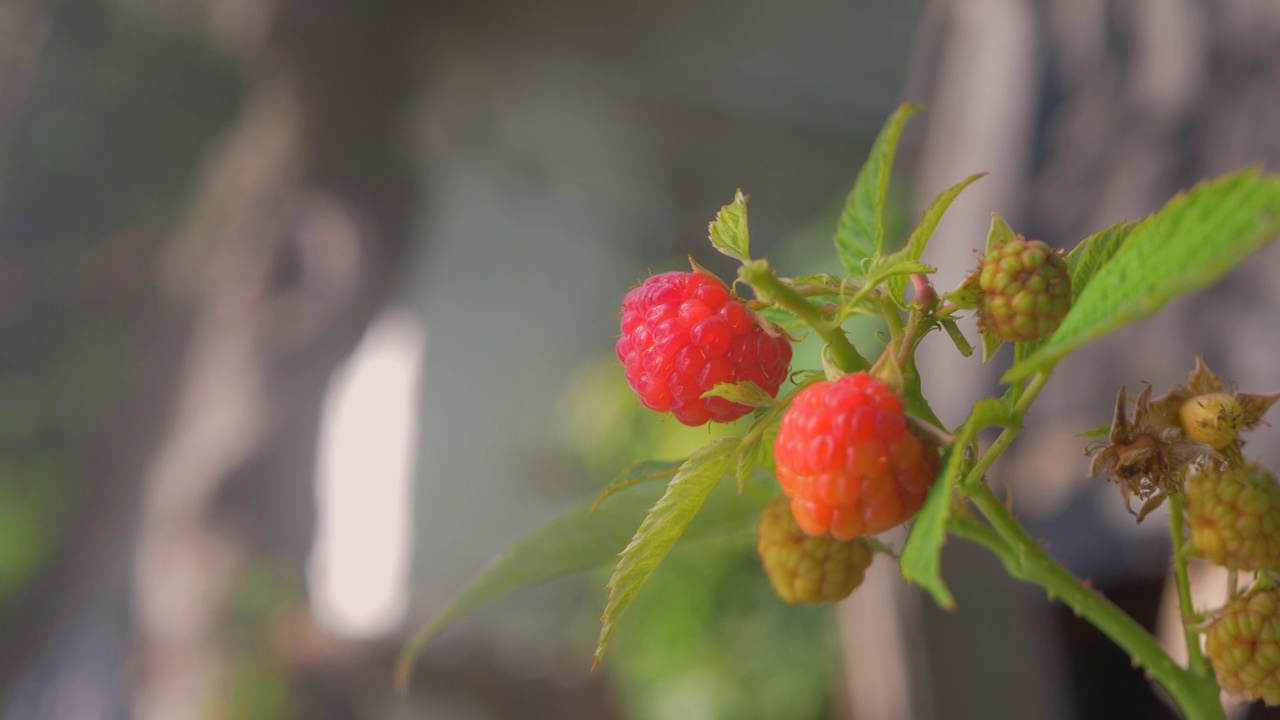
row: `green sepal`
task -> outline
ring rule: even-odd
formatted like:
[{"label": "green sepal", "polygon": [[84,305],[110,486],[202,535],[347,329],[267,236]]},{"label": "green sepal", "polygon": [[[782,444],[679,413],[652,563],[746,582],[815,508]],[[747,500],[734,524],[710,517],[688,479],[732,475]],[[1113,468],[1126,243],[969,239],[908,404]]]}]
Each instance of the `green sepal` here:
[{"label": "green sepal", "polygon": [[720,252],[743,263],[750,261],[746,198],[739,188],[730,204],[723,206],[709,226],[709,236],[711,244]]}]

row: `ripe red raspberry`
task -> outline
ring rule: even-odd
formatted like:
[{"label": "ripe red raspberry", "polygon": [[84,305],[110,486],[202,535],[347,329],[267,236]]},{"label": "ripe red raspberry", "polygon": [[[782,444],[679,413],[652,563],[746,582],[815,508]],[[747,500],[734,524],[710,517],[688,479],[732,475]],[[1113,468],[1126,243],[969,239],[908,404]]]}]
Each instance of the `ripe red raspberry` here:
[{"label": "ripe red raspberry", "polygon": [[841,540],[880,533],[904,523],[919,510],[939,468],[938,448],[916,436],[908,427],[901,399],[887,386],[865,373],[854,373],[833,382],[817,382],[798,393],[782,418],[774,447],[777,476],[800,526],[812,536],[828,533]]},{"label": "ripe red raspberry", "polygon": [[718,279],[698,272],[670,272],[653,276],[625,295],[622,304],[621,335],[615,348],[618,359],[623,363],[628,381],[646,407],[661,412],[671,411],[680,422],[696,427],[709,421],[730,422],[752,411],[750,407],[719,398],[700,397],[720,383],[753,382],[774,397],[787,374],[793,351],[785,335],[767,332],[762,321],[737,300]]},{"label": "ripe red raspberry", "polygon": [[1206,632],[1205,652],[1218,676],[1222,688],[1234,697],[1244,700],[1262,699],[1269,705],[1280,705],[1280,588],[1270,587],[1251,591],[1227,604]]},{"label": "ripe red raspberry", "polygon": [[1029,342],[1047,337],[1055,331],[1069,310],[1072,296],[1070,272],[1064,259],[1057,252],[1038,240],[1028,240],[1019,235],[990,250],[980,267],[978,284],[983,293],[980,305],[980,321],[985,330],[1008,342]]},{"label": "ripe red raspberry", "polygon": [[827,535],[817,537],[806,534],[793,517],[788,499],[780,496],[764,509],[759,522],[757,548],[767,575],[780,598],[789,603],[819,604],[836,602],[848,596],[862,583],[865,572],[875,558],[875,548],[865,537],[843,542]]}]

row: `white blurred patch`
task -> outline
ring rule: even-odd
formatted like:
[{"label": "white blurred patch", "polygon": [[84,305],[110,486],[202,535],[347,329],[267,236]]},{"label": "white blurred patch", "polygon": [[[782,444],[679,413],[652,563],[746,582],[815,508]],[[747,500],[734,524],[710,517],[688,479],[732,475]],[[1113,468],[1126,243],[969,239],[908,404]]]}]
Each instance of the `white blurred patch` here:
[{"label": "white blurred patch", "polygon": [[310,589],[316,621],[335,634],[367,638],[386,634],[401,626],[408,603],[412,524],[413,478],[418,432],[418,403],[425,336],[419,320],[410,313],[393,309],[378,316],[349,360],[338,370],[328,390],[320,432],[317,474],[317,534],[309,569]]}]

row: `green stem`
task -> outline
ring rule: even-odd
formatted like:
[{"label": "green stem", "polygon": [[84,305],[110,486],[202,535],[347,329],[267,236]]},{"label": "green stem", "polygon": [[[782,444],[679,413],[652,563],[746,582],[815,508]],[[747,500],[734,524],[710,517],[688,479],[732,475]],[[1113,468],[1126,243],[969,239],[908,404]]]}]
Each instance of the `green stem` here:
[{"label": "green stem", "polygon": [[752,287],[759,299],[786,309],[812,328],[827,344],[832,361],[843,372],[854,372],[867,369],[871,366],[854,347],[838,324],[831,321],[795,289],[781,282],[769,266],[765,259],[750,262],[739,268],[738,276],[741,281]]},{"label": "green stem", "polygon": [[1012,444],[1020,432],[1026,414],[1051,374],[1052,368],[1038,371],[1027,384],[1013,408],[1007,425],[992,445],[978,460],[963,481],[963,486],[968,493],[976,484],[983,484],[983,479],[987,471],[997,458],[1001,456]]},{"label": "green stem", "polygon": [[1201,676],[1179,666],[1140,624],[1102,595],[1080,581],[1053,558],[1028,534],[988,486],[981,483],[970,497],[974,504],[1000,533],[993,533],[972,517],[954,516],[950,526],[957,535],[987,547],[1000,557],[1011,576],[1042,587],[1100,630],[1130,655],[1135,665],[1143,667],[1169,692],[1188,720],[1226,720],[1219,699],[1219,689],[1212,676]]},{"label": "green stem", "polygon": [[1169,510],[1174,572],[1185,635],[1190,670],[1197,675],[1204,677],[1213,677],[1213,673],[1201,648],[1199,632],[1195,629],[1200,621],[1195,612],[1188,573],[1187,553],[1185,551],[1185,528],[1184,497],[1179,493],[1172,493],[1167,499]]},{"label": "green stem", "polygon": [[904,325],[899,311],[896,305],[890,296],[884,295],[881,300],[882,313],[892,338],[897,339],[901,337],[904,331]]},{"label": "green stem", "polygon": [[[1135,664],[1145,668],[1173,697],[1188,720],[1224,720],[1225,716],[1219,700],[1219,689],[1211,672],[1197,665],[1204,662],[1196,639],[1191,670],[1183,669],[1160,646],[1153,636],[1131,617],[1065,569],[1032,537],[984,480],[985,474],[997,457],[1005,452],[1020,432],[1027,412],[1052,373],[1051,367],[1037,373],[1019,393],[1003,431],[964,478],[961,489],[991,526],[966,513],[953,515],[948,527],[957,535],[988,548],[1001,559],[1012,577],[1038,585],[1063,602],[1109,637],[1132,657]],[[1183,617],[1191,603],[1188,590]],[[1185,556],[1180,565],[1185,573]]]}]

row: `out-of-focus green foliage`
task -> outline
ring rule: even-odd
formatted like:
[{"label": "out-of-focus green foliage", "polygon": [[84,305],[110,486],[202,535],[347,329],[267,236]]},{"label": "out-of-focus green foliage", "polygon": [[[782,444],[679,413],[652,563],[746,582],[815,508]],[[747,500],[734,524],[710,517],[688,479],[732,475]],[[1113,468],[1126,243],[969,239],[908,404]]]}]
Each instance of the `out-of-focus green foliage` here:
[{"label": "out-of-focus green foliage", "polygon": [[271,649],[272,630],[285,613],[300,606],[304,598],[303,581],[288,571],[284,565],[261,559],[246,570],[237,587],[226,619],[230,666],[226,692],[221,695],[221,703],[213,716],[233,720],[271,720],[296,716],[288,671]]},{"label": "out-of-focus green foliage", "polygon": [[[754,530],[676,547],[630,607],[628,622],[619,629],[604,668],[629,717],[638,720],[759,720],[827,718],[838,658],[833,617],[829,610],[790,607],[777,598],[762,571],[754,549]],[[736,425],[690,428],[643,408],[629,388],[615,360],[603,360],[580,369],[559,411],[564,442],[592,478],[609,479],[636,457],[684,457],[711,438],[741,431]],[[606,576],[594,572],[588,581],[593,600]]]}]

